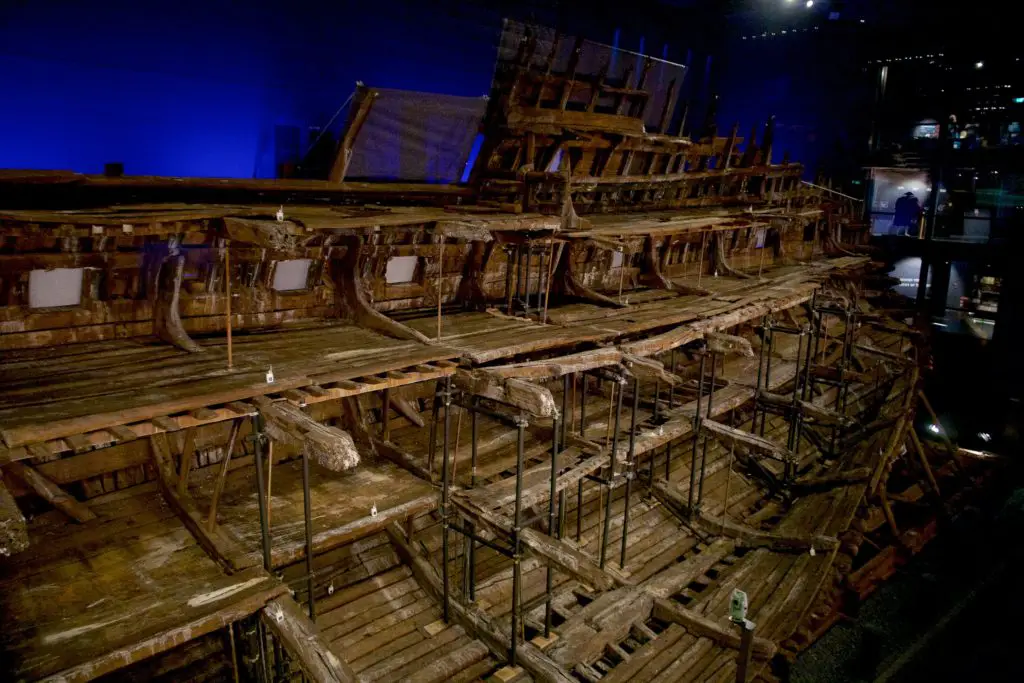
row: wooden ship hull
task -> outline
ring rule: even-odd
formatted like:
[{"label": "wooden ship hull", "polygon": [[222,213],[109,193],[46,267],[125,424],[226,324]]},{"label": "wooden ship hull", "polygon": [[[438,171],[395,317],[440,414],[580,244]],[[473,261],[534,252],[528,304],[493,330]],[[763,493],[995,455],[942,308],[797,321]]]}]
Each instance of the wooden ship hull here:
[{"label": "wooden ship hull", "polygon": [[[874,271],[849,199],[801,182],[799,164],[772,164],[771,120],[761,141],[716,136],[713,110],[696,140],[679,135],[678,81],[654,91],[655,59],[611,66],[600,46],[508,22],[478,158],[469,186],[346,182],[350,146],[372,111],[373,89],[360,92],[328,181],[221,181],[10,172],[2,180],[0,279],[0,582],[0,666],[7,680],[165,680],[472,681],[772,680],[804,648],[935,534],[936,500],[967,496],[992,466],[920,442],[912,427],[918,400],[918,334],[872,298]],[[80,280],[78,300],[39,307],[47,272]],[[752,633],[728,621],[733,590],[745,590]]]}]

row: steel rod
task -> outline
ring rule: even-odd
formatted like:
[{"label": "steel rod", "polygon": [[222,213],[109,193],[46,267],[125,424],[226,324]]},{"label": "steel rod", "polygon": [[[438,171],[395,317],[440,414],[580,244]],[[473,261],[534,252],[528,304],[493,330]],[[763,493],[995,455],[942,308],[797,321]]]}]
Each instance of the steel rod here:
[{"label": "steel rod", "polygon": [[522,506],[522,490],[525,443],[525,432],[528,422],[521,416],[518,423],[516,483],[513,526],[513,588],[511,624],[510,666],[515,667],[518,636],[521,613],[521,569],[520,546],[520,530]]},{"label": "steel rod", "polygon": [[634,378],[633,401],[630,426],[628,462],[626,469],[626,476],[623,525],[619,566],[625,568],[630,514],[630,507],[631,485],[635,470],[635,443],[636,421],[639,404],[640,385],[639,378]]},{"label": "steel rod", "polygon": [[705,373],[706,354],[702,353],[700,358],[698,391],[697,404],[694,419],[693,439],[691,460],[688,503],[688,512],[692,513],[696,486],[696,477],[697,455],[701,423],[701,407],[703,392]]},{"label": "steel rod", "polygon": [[[550,472],[550,485],[548,519],[548,536],[555,537],[556,509],[555,504],[557,481],[559,446],[559,420],[557,416],[553,420],[551,465]],[[547,567],[546,578],[545,625],[545,638],[550,637],[552,613],[553,565],[549,560]]]},{"label": "steel rod", "polygon": [[443,618],[446,624],[449,620],[449,554],[450,556],[448,527],[449,503],[449,455],[451,388],[451,377],[447,376],[445,382],[442,397],[444,412],[443,422],[442,467],[442,498],[441,502],[443,571],[442,570],[443,592]]},{"label": "steel rod", "polygon": [[[617,447],[619,435],[622,401],[624,390],[624,382],[620,382],[618,386],[617,398],[615,408],[614,423],[610,453],[609,483],[616,477],[617,462]],[[612,489],[609,485],[607,498],[605,502],[605,509],[599,567],[604,568],[606,562],[607,548],[609,540],[612,504]],[[612,385],[613,392],[616,385]]]},{"label": "steel rod", "polygon": [[313,543],[309,462],[309,456],[307,450],[303,448],[302,462],[303,497],[305,532],[305,547],[308,595],[309,599],[309,617],[315,624],[315,607],[313,561]]},{"label": "steel rod", "polygon": [[261,413],[257,412],[252,419],[254,459],[260,516],[262,556],[265,570],[272,571],[271,545],[269,531],[269,521],[267,517],[267,498],[264,483],[263,454],[263,418]]},{"label": "steel rod", "polygon": [[[711,352],[711,359],[710,386],[707,399],[707,407],[706,411],[707,419],[711,419],[712,413],[713,395],[715,391],[715,380],[718,354]],[[701,506],[703,499],[708,443],[709,439],[704,434],[702,452],[700,477],[698,489],[697,506]]]},{"label": "steel rod", "polygon": [[471,398],[471,406],[470,410],[471,418],[471,488],[475,488],[477,481],[478,449],[478,434],[479,426],[478,413],[476,409],[479,399],[475,396]]}]

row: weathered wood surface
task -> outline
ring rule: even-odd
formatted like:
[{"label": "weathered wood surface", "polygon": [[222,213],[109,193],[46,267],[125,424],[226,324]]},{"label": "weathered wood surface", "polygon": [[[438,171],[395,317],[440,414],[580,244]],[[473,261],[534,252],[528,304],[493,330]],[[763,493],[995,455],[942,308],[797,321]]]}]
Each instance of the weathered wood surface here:
[{"label": "weathered wood surface", "polygon": [[[454,618],[479,639],[499,658],[506,659],[511,641],[509,633],[495,624],[491,617],[474,605],[468,605],[453,599],[448,606]],[[386,528],[389,538],[401,557],[411,568],[421,588],[439,602],[443,594],[441,578],[430,562],[412,547],[400,528],[393,524]],[[519,643],[517,650],[518,663],[537,680],[547,683],[573,683],[573,679],[538,648],[529,642]]]},{"label": "weathered wood surface", "polygon": [[79,501],[27,464],[18,461],[8,463],[4,470],[13,474],[29,485],[34,491],[54,506],[78,522],[85,522],[95,519],[96,515],[87,506]]},{"label": "weathered wood surface", "polygon": [[159,487],[167,504],[173,509],[180,520],[193,536],[198,544],[204,548],[214,560],[230,573],[255,566],[259,560],[255,558],[247,558],[238,542],[221,528],[208,526],[204,521],[198,508],[187,492],[183,495],[178,493],[173,460],[166,435],[162,433],[149,437],[151,453],[157,467]]},{"label": "weathered wood surface", "polygon": [[759,454],[768,456],[784,462],[793,461],[793,454],[786,448],[758,435],[726,425],[711,419],[703,419],[700,424],[702,429],[709,432],[711,436],[727,443],[751,450]]},{"label": "weathered wood surface", "polygon": [[[736,626],[724,618],[719,622],[682,607],[675,603],[665,599],[657,599],[654,604],[653,611],[653,616],[663,621],[676,623],[686,628],[688,632],[703,637],[708,637],[724,646],[738,650],[740,646],[740,637]],[[776,644],[769,640],[754,636],[753,650],[755,657],[767,660],[774,656],[777,650]]]},{"label": "weathered wood surface", "polygon": [[0,555],[5,557],[16,554],[29,547],[29,538],[25,518],[5,484],[0,478]]},{"label": "weathered wood surface", "polygon": [[285,595],[272,600],[263,607],[261,617],[273,634],[280,640],[289,656],[298,663],[306,677],[318,683],[356,683],[358,679],[355,673],[347,663],[335,654],[324,640],[316,626],[297,603],[289,596]]},{"label": "weathered wood surface", "polygon": [[258,399],[257,404],[266,420],[266,429],[271,438],[296,446],[300,451],[304,450],[318,463],[330,471],[341,472],[356,467],[360,461],[360,454],[352,437],[343,430],[321,424],[298,407],[282,401],[275,402],[264,399]]},{"label": "weathered wood surface", "polygon": [[539,417],[549,417],[556,412],[556,405],[550,391],[545,388],[520,379],[495,377],[485,370],[466,371],[460,370],[455,373],[454,383],[457,388],[471,395],[476,395],[510,405]]}]

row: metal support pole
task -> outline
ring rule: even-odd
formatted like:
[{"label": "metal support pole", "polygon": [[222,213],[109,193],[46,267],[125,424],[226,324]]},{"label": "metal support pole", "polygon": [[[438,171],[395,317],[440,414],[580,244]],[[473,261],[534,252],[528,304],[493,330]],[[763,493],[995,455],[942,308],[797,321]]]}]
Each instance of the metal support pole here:
[{"label": "metal support pole", "polygon": [[512,250],[506,246],[505,250],[506,256],[506,269],[505,288],[506,314],[511,315],[512,311],[512,305],[511,303],[513,298],[512,289]]},{"label": "metal support pole", "polygon": [[471,488],[475,488],[477,481],[478,447],[478,413],[476,409],[479,399],[476,395],[471,398],[472,409],[470,410],[471,418]]},{"label": "metal support pole", "polygon": [[[563,410],[560,424],[561,428],[560,444],[563,449],[568,437],[569,414],[567,411],[572,409],[572,405],[569,399],[570,386],[574,386],[574,381],[575,375],[565,375],[563,378]],[[557,538],[562,539],[565,532],[566,512],[566,496],[564,488],[558,492],[558,513]]]},{"label": "metal support pole", "polygon": [[[774,341],[774,329],[770,320],[767,327],[768,341],[768,351],[765,370],[765,390],[770,391],[770,385],[772,358],[775,346]],[[767,418],[767,414],[763,412],[760,430],[760,435],[764,436]]]},{"label": "metal support pole", "polygon": [[390,422],[389,417],[390,409],[390,388],[385,388],[383,391],[381,417],[381,433],[384,441],[388,441],[390,434]]},{"label": "metal support pole", "polygon": [[442,498],[441,502],[443,561],[442,573],[443,589],[443,618],[446,624],[449,620],[449,530],[448,526],[449,504],[449,453],[451,386],[451,377],[447,376],[445,380],[442,397],[444,409],[442,456]]},{"label": "metal support pole", "polygon": [[586,410],[587,388],[588,377],[584,372],[581,377],[581,394],[580,435],[581,437],[585,436]]},{"label": "metal support pole", "polygon": [[[763,316],[761,325],[762,333],[762,342],[759,347],[757,379],[755,393],[754,409],[751,428],[751,434],[756,433],[757,429],[757,418],[759,410],[759,396],[762,390],[763,369],[765,352],[767,341],[767,319]],[[766,415],[762,410],[762,419],[765,419]]]},{"label": "metal support pole", "polygon": [[[548,520],[548,535],[553,537],[557,535],[555,531],[556,515],[555,500],[557,481],[559,445],[559,420],[557,416],[553,418],[553,426],[550,483]],[[552,603],[553,571],[552,564],[549,560],[547,567],[546,580],[545,627],[545,638],[550,637],[552,614]]]},{"label": "metal support pole", "polygon": [[302,461],[302,470],[305,536],[305,547],[308,595],[309,599],[309,617],[315,624],[315,606],[313,560],[313,544],[309,462],[309,456],[307,451],[303,448]]},{"label": "metal support pole", "polygon": [[254,454],[260,518],[262,554],[265,570],[272,571],[271,546],[267,516],[267,504],[263,460],[263,419],[262,414],[257,412],[252,419]]},{"label": "metal support pole", "polygon": [[625,568],[630,514],[630,506],[631,484],[636,467],[635,454],[635,439],[637,415],[639,404],[640,383],[638,378],[634,378],[633,401],[629,439],[629,452],[626,470],[626,480],[624,500],[624,513],[619,566]]},{"label": "metal support pole", "polygon": [[[712,415],[713,396],[715,389],[715,379],[718,354],[711,352],[711,361],[710,386],[708,394],[706,418],[711,419]],[[697,506],[699,509],[703,500],[703,494],[705,477],[708,442],[706,434],[703,440],[700,477],[698,489]]]},{"label": "metal support pole", "polygon": [[530,244],[528,242],[526,253],[526,273],[524,290],[525,304],[525,310],[528,316],[530,309],[530,302],[531,298],[530,287],[530,271],[532,263],[532,249]]},{"label": "metal support pole", "polygon": [[[676,362],[676,348],[673,348],[670,353],[671,374],[676,374],[677,365]],[[671,410],[674,406],[674,385],[670,385],[669,391],[668,408]]]},{"label": "metal support pole", "polygon": [[436,446],[437,426],[439,415],[440,400],[439,395],[442,382],[438,381],[435,386],[435,391],[433,396],[431,412],[430,432],[428,450],[428,472],[432,482],[433,480],[433,469],[436,453]]},{"label": "metal support pole", "polygon": [[706,355],[702,352],[700,361],[697,405],[694,418],[693,441],[691,460],[689,488],[688,503],[688,512],[692,513],[694,506],[694,497],[696,485],[696,476],[697,454],[701,425],[701,406],[704,384]]},{"label": "metal support pole", "polygon": [[580,542],[581,538],[583,509],[583,479],[580,479],[578,483],[577,502],[576,538],[576,542]]},{"label": "metal support pole", "polygon": [[624,380],[620,380],[617,394],[612,441],[610,452],[610,461],[608,493],[605,505],[605,513],[603,527],[599,566],[603,569],[605,565],[610,531],[613,490],[611,484],[616,476],[617,462],[617,447],[619,434],[622,404],[622,396],[624,392]]},{"label": "metal support pole", "polygon": [[524,417],[520,416],[517,422],[518,432],[517,451],[516,486],[513,527],[513,601],[511,619],[511,627],[510,666],[515,668],[519,626],[521,618],[521,575],[520,534],[522,494],[522,482],[524,462],[525,440],[525,431],[528,424]]}]

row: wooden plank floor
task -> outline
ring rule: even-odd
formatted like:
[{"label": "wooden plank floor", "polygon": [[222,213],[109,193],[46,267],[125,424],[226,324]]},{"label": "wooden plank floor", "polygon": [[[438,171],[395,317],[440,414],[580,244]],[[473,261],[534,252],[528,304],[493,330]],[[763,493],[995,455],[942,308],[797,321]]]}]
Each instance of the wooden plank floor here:
[{"label": "wooden plank floor", "polygon": [[[318,554],[345,543],[371,534],[387,525],[435,509],[438,499],[435,487],[387,461],[365,461],[352,470],[339,473],[330,471],[310,461],[311,511],[314,551]],[[290,564],[305,556],[305,534],[301,458],[273,465],[270,502],[270,528],[273,566],[277,567]],[[247,467],[231,472],[218,508],[218,521],[239,540],[252,557],[261,559],[261,539],[255,469]],[[209,499],[214,482],[209,479],[193,489],[194,496],[201,506]]]},{"label": "wooden plank floor", "polygon": [[[87,416],[114,415],[133,408],[173,404],[177,412],[242,399],[315,383],[322,377],[335,381],[385,372],[420,363],[455,358],[459,353],[447,348],[397,340],[350,325],[332,324],[289,330],[272,330],[235,336],[233,368],[227,370],[226,347],[223,337],[200,341],[206,352],[193,355],[150,340],[120,340],[7,353],[0,364],[0,413],[1,435],[11,445],[10,434],[19,430]],[[265,373],[273,367],[275,383],[268,386]],[[102,419],[90,428],[103,428]]]},{"label": "wooden plank floor", "polygon": [[47,513],[30,521],[32,544],[28,550],[0,562],[0,614],[4,615],[4,628],[0,640],[0,668],[14,680],[31,680],[52,675],[64,676],[66,680],[86,680],[203,635],[258,610],[267,601],[287,589],[263,571],[255,568],[229,577],[202,550],[157,493],[142,493],[92,508],[99,517],[85,524],[67,524],[58,512]]}]

